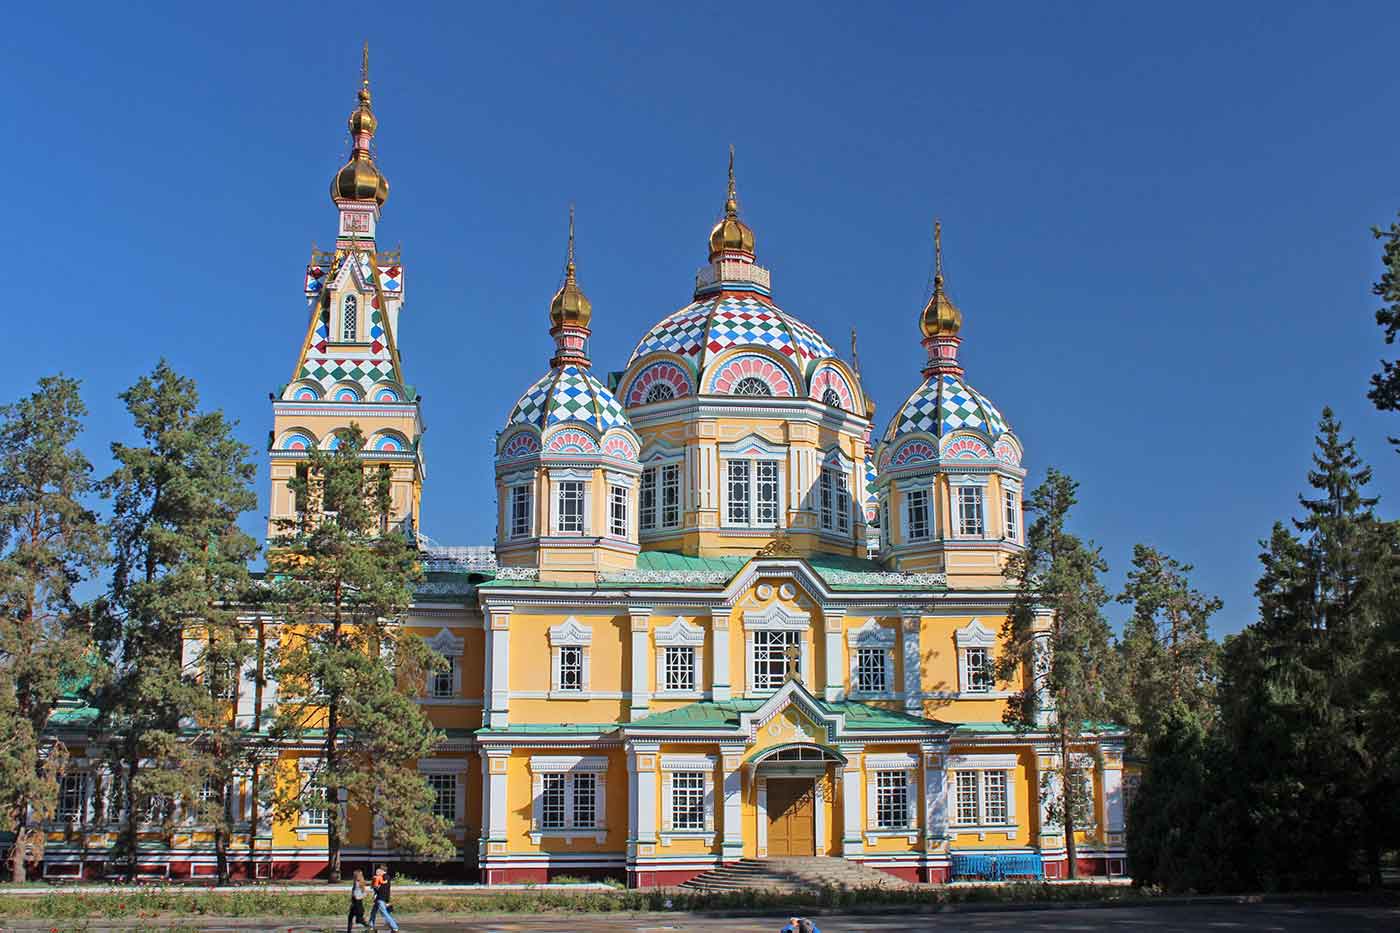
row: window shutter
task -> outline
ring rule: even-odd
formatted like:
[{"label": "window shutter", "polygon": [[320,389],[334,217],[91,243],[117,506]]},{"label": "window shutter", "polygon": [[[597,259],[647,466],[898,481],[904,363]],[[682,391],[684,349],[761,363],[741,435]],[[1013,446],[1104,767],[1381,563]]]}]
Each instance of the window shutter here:
[{"label": "window shutter", "polygon": [[1015,770],[1008,770],[1005,774],[1006,815],[1008,824],[1016,824],[1016,819],[1015,805],[1016,801],[1016,789],[1014,781]]},{"label": "window shutter", "polygon": [[876,772],[870,771],[866,773],[866,830],[873,830],[877,828],[877,777]]},{"label": "window shutter", "polygon": [[666,772],[663,778],[663,816],[662,827],[664,831],[670,832],[673,827],[674,803],[672,773]]},{"label": "window shutter", "polygon": [[601,834],[607,827],[605,803],[606,799],[606,772],[600,772],[595,775],[595,827]]},{"label": "window shutter", "polygon": [[710,833],[714,833],[715,794],[713,773],[707,771],[704,778],[705,831]]}]

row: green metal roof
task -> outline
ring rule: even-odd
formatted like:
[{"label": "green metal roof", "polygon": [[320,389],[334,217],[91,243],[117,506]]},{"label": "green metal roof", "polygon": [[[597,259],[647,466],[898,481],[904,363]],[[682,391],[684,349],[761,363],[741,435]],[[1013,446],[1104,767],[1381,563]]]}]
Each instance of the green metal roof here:
[{"label": "green metal roof", "polygon": [[[766,701],[762,699],[739,699],[727,701],[701,701],[672,710],[648,716],[629,724],[629,728],[681,730],[738,728],[741,714],[756,711]],[[826,713],[844,715],[847,728],[853,730],[904,730],[933,727],[946,728],[948,724],[853,701],[826,701],[812,696],[811,701]]]}]

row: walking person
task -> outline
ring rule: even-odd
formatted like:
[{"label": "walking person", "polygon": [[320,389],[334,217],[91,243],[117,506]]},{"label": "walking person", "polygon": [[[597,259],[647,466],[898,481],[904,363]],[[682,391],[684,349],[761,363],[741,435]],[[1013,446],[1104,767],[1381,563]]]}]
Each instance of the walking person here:
[{"label": "walking person", "polygon": [[366,898],[369,892],[362,871],[356,870],[353,874],[351,897],[347,919],[346,933],[352,933],[352,924],[358,922],[363,929],[369,927],[364,910]]},{"label": "walking person", "polygon": [[399,926],[391,912],[391,884],[388,871],[386,866],[381,865],[376,870],[372,884],[375,897],[375,901],[370,914],[370,924],[376,930],[375,917],[382,913],[392,933],[397,933]]},{"label": "walking person", "polygon": [[819,929],[814,922],[809,919],[794,917],[790,917],[787,925],[779,933],[820,933]]}]

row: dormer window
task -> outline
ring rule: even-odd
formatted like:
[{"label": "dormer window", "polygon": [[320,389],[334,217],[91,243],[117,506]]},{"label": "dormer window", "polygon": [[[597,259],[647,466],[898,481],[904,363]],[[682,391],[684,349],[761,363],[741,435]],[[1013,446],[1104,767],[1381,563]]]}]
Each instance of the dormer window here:
[{"label": "dormer window", "polygon": [[671,400],[675,398],[675,390],[670,384],[662,382],[657,382],[648,388],[643,399],[644,404]]},{"label": "dormer window", "polygon": [[353,294],[348,294],[344,296],[342,308],[342,339],[347,342],[352,342],[357,339],[358,311],[358,303],[357,296]]},{"label": "dormer window", "polygon": [[763,396],[770,397],[774,395],[773,391],[767,382],[758,377],[749,376],[739,380],[734,387],[733,394],[737,396]]}]

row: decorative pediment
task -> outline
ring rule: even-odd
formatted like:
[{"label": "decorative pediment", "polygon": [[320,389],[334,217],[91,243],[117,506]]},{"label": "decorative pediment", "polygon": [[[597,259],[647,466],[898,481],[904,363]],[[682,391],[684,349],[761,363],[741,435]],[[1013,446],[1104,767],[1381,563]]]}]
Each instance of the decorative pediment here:
[{"label": "decorative pediment", "polygon": [[810,613],[775,602],[761,610],[745,610],[743,614],[743,626],[746,631],[769,629],[807,630],[811,625]]},{"label": "decorative pediment", "polygon": [[756,434],[750,434],[734,442],[719,445],[722,458],[758,457],[763,458],[786,458],[786,449],[783,445],[771,442]]},{"label": "decorative pediment", "polygon": [[837,736],[845,731],[845,715],[825,711],[816,700],[798,681],[789,680],[757,709],[740,715],[740,728],[753,738],[757,737],[758,730],[765,727],[791,708],[814,727],[810,738],[819,742],[834,742]]},{"label": "decorative pediment", "polygon": [[464,639],[454,636],[448,628],[444,627],[431,638],[426,640],[426,644],[437,653],[447,657],[460,657],[464,650]]},{"label": "decorative pediment", "polygon": [[870,617],[863,625],[858,628],[848,630],[846,634],[848,645],[853,646],[893,648],[896,643],[898,637],[894,628],[881,625],[876,618]]},{"label": "decorative pediment", "polygon": [[996,633],[982,624],[978,619],[972,619],[966,626],[958,630],[955,635],[956,643],[959,648],[974,647],[991,647],[995,645],[997,637]]},{"label": "decorative pediment", "polygon": [[575,619],[571,617],[564,622],[549,629],[549,639],[551,646],[586,646],[591,644],[591,628],[581,624]]},{"label": "decorative pediment", "polygon": [[672,623],[656,630],[654,634],[655,642],[658,646],[703,646],[705,637],[703,628],[690,624],[684,617],[677,617]]}]

